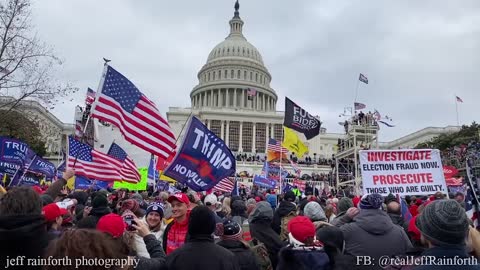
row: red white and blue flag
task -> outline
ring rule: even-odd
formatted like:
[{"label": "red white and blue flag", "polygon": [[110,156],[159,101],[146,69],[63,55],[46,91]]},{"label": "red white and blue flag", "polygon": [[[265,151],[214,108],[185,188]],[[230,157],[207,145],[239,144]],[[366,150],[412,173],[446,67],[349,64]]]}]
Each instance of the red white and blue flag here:
[{"label": "red white and blue flag", "polygon": [[67,167],[74,169],[76,175],[84,176],[90,179],[95,179],[103,181],[113,181],[122,179],[120,171],[121,168],[118,165],[118,161],[111,157],[94,149],[90,146],[74,139],[72,136],[69,136]]},{"label": "red white and blue flag", "polygon": [[117,126],[127,141],[150,153],[166,159],[173,153],[176,148],[176,140],[173,132],[168,123],[160,114],[154,103],[141,93],[135,85],[120,73],[111,67],[107,66],[105,77],[91,116],[101,120],[113,124]]},{"label": "red white and blue flag", "polygon": [[288,149],[282,146],[280,142],[274,139],[270,138],[267,147],[267,151],[275,152],[288,153]]},{"label": "red white and blue flag", "polygon": [[107,154],[108,155],[114,158],[116,162],[116,166],[121,167],[120,173],[122,177],[121,180],[128,182],[134,183],[138,183],[141,177],[139,172],[134,162],[128,155],[120,146],[113,142]]},{"label": "red white and blue flag", "polygon": [[86,105],[91,105],[95,100],[96,93],[90,88],[88,88],[87,91],[86,99],[85,101]]},{"label": "red white and blue flag", "polygon": [[231,177],[227,177],[219,181],[219,183],[215,186],[213,187],[213,191],[216,192],[224,192],[228,193],[232,192],[235,186],[234,180],[233,182],[230,178]]}]

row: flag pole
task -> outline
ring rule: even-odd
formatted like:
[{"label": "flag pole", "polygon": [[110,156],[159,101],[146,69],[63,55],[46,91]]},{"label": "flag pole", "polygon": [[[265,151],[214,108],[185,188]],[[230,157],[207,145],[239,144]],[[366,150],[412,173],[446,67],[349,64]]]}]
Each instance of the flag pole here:
[{"label": "flag pole", "polygon": [[455,100],[456,114],[457,126],[461,126],[459,125],[459,121],[458,106],[458,102],[456,94],[455,96]]},{"label": "flag pole", "polygon": [[279,173],[279,192],[281,195],[282,191],[282,168],[283,150],[283,146],[284,134],[284,130],[283,128],[282,133],[280,145],[280,150]]},{"label": "flag pole", "polygon": [[[98,98],[99,95],[97,94],[101,93],[102,87],[103,83],[104,85],[106,75],[108,68],[109,65],[108,64],[109,61],[105,61],[104,66],[104,70],[102,71],[102,75],[98,86],[96,96],[95,94],[95,99],[91,106],[90,112],[87,118],[83,132],[82,136],[82,140],[81,142],[83,143],[85,139],[85,133],[89,123],[91,119],[91,115],[95,108]],[[75,164],[76,164],[79,152],[80,151],[78,151],[75,157],[73,168],[75,168]]]},{"label": "flag pole", "polygon": [[358,94],[358,90],[360,81],[358,78],[357,81],[355,91],[354,107],[352,108],[355,108],[355,102],[357,102]]}]

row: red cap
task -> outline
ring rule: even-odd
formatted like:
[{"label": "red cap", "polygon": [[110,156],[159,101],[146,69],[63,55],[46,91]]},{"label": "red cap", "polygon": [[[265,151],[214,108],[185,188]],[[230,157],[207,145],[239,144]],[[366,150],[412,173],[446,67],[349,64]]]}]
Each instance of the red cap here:
[{"label": "red cap", "polygon": [[57,217],[59,217],[68,213],[69,212],[65,209],[61,208],[55,203],[52,203],[47,205],[42,208],[42,213],[47,221],[55,221]]},{"label": "red cap", "polygon": [[116,214],[111,213],[104,216],[100,218],[97,224],[97,230],[110,234],[113,238],[117,238],[122,236],[126,229],[127,225],[124,221],[122,217]]},{"label": "red cap", "polygon": [[32,186],[32,188],[38,195],[42,195],[44,192],[41,187],[37,186]]},{"label": "red cap", "polygon": [[417,241],[420,241],[421,239],[421,234],[416,225],[416,220],[417,216],[414,216],[410,221],[408,228],[408,233],[411,238]]},{"label": "red cap", "polygon": [[172,195],[168,198],[168,202],[171,203],[172,203],[172,201],[176,200],[187,205],[191,204],[190,203],[190,201],[185,193],[181,193],[179,192]]},{"label": "red cap", "polygon": [[308,218],[304,216],[298,216],[290,220],[287,226],[288,230],[292,235],[295,239],[303,243],[310,237],[314,237],[315,235],[315,227],[311,220]]}]

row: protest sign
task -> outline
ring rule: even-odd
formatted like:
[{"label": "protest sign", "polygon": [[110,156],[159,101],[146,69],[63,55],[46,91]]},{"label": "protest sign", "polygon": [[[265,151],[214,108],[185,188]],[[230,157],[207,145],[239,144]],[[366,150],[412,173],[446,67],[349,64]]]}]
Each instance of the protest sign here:
[{"label": "protest sign", "polygon": [[296,186],[299,190],[304,192],[306,188],[306,181],[298,179],[295,179],[293,182],[293,186]]},{"label": "protest sign", "polygon": [[164,172],[165,175],[174,179],[186,185],[195,191],[205,191],[211,189],[221,180],[235,173],[236,163],[233,155],[222,139],[218,137],[211,131],[196,117],[192,117],[189,124],[180,150],[177,154],[172,162]]},{"label": "protest sign", "polygon": [[276,187],[277,181],[266,178],[264,177],[265,176],[255,175],[253,180],[253,184],[261,187],[270,188],[274,188]]},{"label": "protest sign", "polygon": [[148,168],[146,167],[141,167],[143,168],[138,168],[139,174],[140,172],[141,177],[140,181],[137,183],[131,183],[124,181],[114,181],[113,188],[114,189],[118,189],[125,188],[131,191],[136,190],[140,191],[147,190],[148,174]]},{"label": "protest sign", "polygon": [[448,193],[446,184],[439,150],[433,149],[406,149],[404,150],[366,150],[360,151],[360,161],[363,185],[363,193],[368,194],[377,193],[381,195],[398,194],[402,196],[411,195],[432,194],[437,192]]}]

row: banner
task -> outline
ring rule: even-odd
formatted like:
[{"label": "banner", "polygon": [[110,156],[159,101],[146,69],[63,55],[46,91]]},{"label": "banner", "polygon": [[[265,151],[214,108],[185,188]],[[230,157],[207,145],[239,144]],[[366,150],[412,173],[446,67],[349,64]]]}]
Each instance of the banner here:
[{"label": "banner", "polygon": [[85,177],[81,176],[75,176],[75,189],[87,190],[87,189],[91,188],[94,190],[107,189],[112,182],[101,181],[97,180],[91,180]]},{"label": "banner", "polygon": [[285,97],[285,107],[284,126],[288,127],[304,134],[308,141],[309,140],[318,135],[320,131],[321,122],[316,118],[297,105],[287,97]]},{"label": "banner", "polygon": [[21,186],[33,186],[40,185],[40,183],[43,177],[41,174],[37,174],[30,172],[26,172],[19,178],[19,182],[18,185]]},{"label": "banner", "polygon": [[138,168],[138,170],[141,176],[141,180],[137,183],[131,183],[124,181],[114,181],[113,189],[118,189],[125,188],[131,191],[134,190],[142,191],[147,190],[148,172],[148,168],[146,167],[142,167],[144,168]]},{"label": "banner", "polygon": [[277,181],[268,179],[262,176],[256,175],[255,174],[253,181],[253,185],[256,185],[261,187],[270,188],[275,188],[277,183]]},{"label": "banner", "polygon": [[306,181],[298,180],[300,179],[295,179],[293,182],[293,186],[295,186],[301,191],[305,192],[306,186]]},{"label": "banner", "polygon": [[27,170],[32,172],[39,173],[44,175],[46,179],[51,180],[55,177],[56,173],[56,169],[54,164],[37,156],[35,156],[31,163],[27,168]]},{"label": "banner", "polygon": [[164,172],[165,175],[174,179],[186,185],[195,191],[205,191],[211,189],[221,180],[235,173],[236,165],[235,159],[230,150],[223,141],[207,128],[200,120],[195,117],[191,117],[181,148],[172,162]]},{"label": "banner", "polygon": [[269,179],[278,181],[280,178],[280,173],[283,180],[285,178],[288,176],[288,171],[282,168],[276,163],[270,162],[266,162],[265,160],[261,175]]},{"label": "banner", "polygon": [[292,129],[285,127],[284,128],[284,138],[282,144],[282,146],[286,148],[296,155],[297,157],[301,157],[306,153],[309,151],[308,147],[300,140],[298,136]]},{"label": "banner", "polygon": [[23,167],[26,163],[26,160],[30,158],[30,159],[34,157],[35,153],[31,151],[27,144],[21,141],[14,139],[0,136],[0,161],[6,162],[19,165]]},{"label": "banner", "polygon": [[445,179],[447,186],[462,186],[463,184],[463,177],[450,177]]},{"label": "banner", "polygon": [[443,171],[440,155],[440,151],[436,149],[407,149],[405,150],[364,150],[360,151],[360,161],[363,184],[363,193],[368,194],[377,193],[385,196],[391,193],[402,196],[409,195],[424,195],[433,194],[437,192],[448,193]]},{"label": "banner", "polygon": [[157,191],[167,191],[169,188],[169,182],[165,181],[159,180],[157,183],[156,187]]},{"label": "banner", "polygon": [[459,171],[458,170],[456,167],[452,166],[443,166],[443,172],[445,176],[445,178],[451,178],[457,175]]}]

